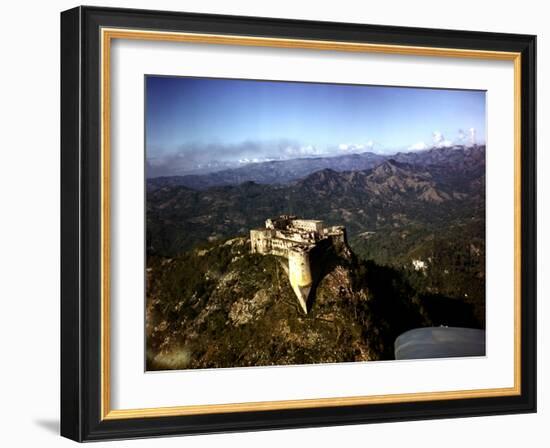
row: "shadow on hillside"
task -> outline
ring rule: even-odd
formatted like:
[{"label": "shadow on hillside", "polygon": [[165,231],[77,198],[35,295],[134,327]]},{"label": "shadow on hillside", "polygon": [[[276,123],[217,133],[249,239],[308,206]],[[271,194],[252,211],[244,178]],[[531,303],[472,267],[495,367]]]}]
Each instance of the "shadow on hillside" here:
[{"label": "shadow on hillside", "polygon": [[480,328],[481,326],[476,318],[473,305],[455,298],[451,298],[440,294],[419,294],[419,300],[432,326],[447,326],[473,328]]},{"label": "shadow on hillside", "polygon": [[319,246],[313,249],[310,254],[310,265],[313,281],[312,287],[308,298],[307,305],[308,310],[312,309],[316,303],[318,286],[326,276],[338,266],[342,266],[349,267],[351,271],[357,262],[354,255],[352,255],[348,258],[341,256],[332,246],[327,244],[326,246]]},{"label": "shadow on hillside", "polygon": [[439,294],[422,294],[415,290],[405,278],[403,273],[392,267],[377,265],[374,261],[360,261],[355,271],[354,289],[368,289],[369,299],[364,306],[360,304],[364,330],[364,336],[372,347],[379,353],[380,359],[394,359],[394,341],[398,336],[406,331],[420,327],[444,325],[474,328],[479,328],[479,324],[475,318],[473,307],[468,303]]}]

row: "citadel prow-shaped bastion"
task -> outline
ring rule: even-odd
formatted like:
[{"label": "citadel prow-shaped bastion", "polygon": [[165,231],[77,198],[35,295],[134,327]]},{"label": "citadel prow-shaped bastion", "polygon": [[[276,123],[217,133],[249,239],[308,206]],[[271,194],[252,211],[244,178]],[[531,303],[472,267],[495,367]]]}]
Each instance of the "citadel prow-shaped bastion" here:
[{"label": "citadel prow-shaped bastion", "polygon": [[315,271],[312,267],[312,255],[336,246],[347,246],[345,228],[341,226],[324,227],[323,221],[302,219],[292,215],[282,215],[276,218],[266,219],[265,228],[252,229],[250,233],[252,253],[276,255],[288,259],[288,276],[292,288],[304,313],[308,313],[308,299],[315,281]]}]

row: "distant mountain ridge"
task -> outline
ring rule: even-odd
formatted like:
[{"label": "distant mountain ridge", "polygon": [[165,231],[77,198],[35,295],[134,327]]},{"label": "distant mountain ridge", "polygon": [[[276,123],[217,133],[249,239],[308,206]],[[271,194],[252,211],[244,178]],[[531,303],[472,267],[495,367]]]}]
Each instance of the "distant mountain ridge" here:
[{"label": "distant mountain ridge", "polygon": [[398,153],[391,155],[383,155],[370,152],[329,157],[305,158],[286,160],[252,163],[241,167],[223,170],[201,175],[192,175],[159,177],[147,179],[147,185],[150,190],[170,186],[183,186],[198,190],[202,190],[218,186],[237,185],[247,181],[270,185],[277,184],[286,184],[303,178],[314,172],[326,169],[330,169],[338,172],[349,171],[362,171],[374,168],[388,160],[416,165],[451,164],[459,167],[464,164],[477,163],[479,158],[484,157],[485,146],[468,147],[456,146],[449,148],[433,148],[425,151]]},{"label": "distant mountain ridge", "polygon": [[417,200],[440,203],[451,198],[450,194],[440,189],[429,172],[418,168],[413,165],[397,162],[393,158],[370,170],[337,172],[328,168],[314,173],[297,183],[305,190],[322,192],[324,190],[330,190],[331,194],[338,192],[343,195],[363,195],[368,194],[372,197],[383,198],[389,202],[405,194],[413,194]]},{"label": "distant mountain ridge", "polygon": [[264,184],[284,184],[302,178],[313,172],[327,168],[343,171],[354,169],[361,170],[370,168],[384,161],[385,157],[372,153],[363,153],[331,157],[303,158],[252,163],[236,168],[223,170],[201,175],[170,176],[148,179],[148,186],[153,187],[161,187],[167,185],[181,185],[196,189],[204,189],[215,186],[236,185],[248,181]]},{"label": "distant mountain ridge", "polygon": [[168,185],[147,189],[147,215],[148,249],[156,253],[169,255],[190,249],[200,241],[245,234],[252,228],[262,224],[266,218],[280,214],[293,213],[309,218],[322,219],[331,225],[345,224],[352,240],[362,233],[386,227],[417,226],[430,227],[447,225],[452,221],[481,213],[484,208],[485,182],[485,166],[484,148],[461,150],[439,149],[426,152],[419,157],[403,154],[387,160],[367,170],[339,171],[329,168],[318,170],[300,179],[284,184],[263,184],[248,180],[237,185],[214,186],[207,189],[195,189],[180,185]]}]

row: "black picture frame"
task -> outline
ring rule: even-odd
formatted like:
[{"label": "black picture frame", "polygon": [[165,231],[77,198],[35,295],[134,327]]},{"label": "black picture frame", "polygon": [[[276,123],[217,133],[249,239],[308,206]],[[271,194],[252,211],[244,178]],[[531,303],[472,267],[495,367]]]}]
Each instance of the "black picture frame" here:
[{"label": "black picture frame", "polygon": [[[61,435],[79,441],[307,427],[457,417],[536,412],[536,61],[536,36],[526,35],[324,22],[92,7],[77,7],[61,14]],[[520,376],[520,394],[507,396],[304,408],[132,418],[102,419],[101,284],[101,119],[101,67],[100,30],[104,27],[292,39],[363,43],[520,53],[521,57],[521,151],[520,155],[521,225]]]}]

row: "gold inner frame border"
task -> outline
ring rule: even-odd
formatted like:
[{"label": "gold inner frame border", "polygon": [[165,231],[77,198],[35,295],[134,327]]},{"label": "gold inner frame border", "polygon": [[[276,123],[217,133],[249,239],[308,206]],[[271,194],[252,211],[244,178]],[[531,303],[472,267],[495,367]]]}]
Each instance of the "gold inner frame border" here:
[{"label": "gold inner frame border", "polygon": [[[195,415],[205,414],[331,407],[359,405],[510,396],[521,394],[521,95],[521,53],[464,49],[330,41],[255,37],[247,36],[154,31],[134,29],[101,28],[101,140],[101,250],[101,336],[100,345],[101,367],[101,402],[100,411],[102,420]],[[514,387],[450,391],[409,393],[385,395],[377,395],[218,404],[125,409],[111,409],[110,326],[110,157],[111,150],[110,139],[111,120],[110,113],[110,51],[112,39],[122,39],[263,47],[371,53],[513,61],[514,65]]]}]

